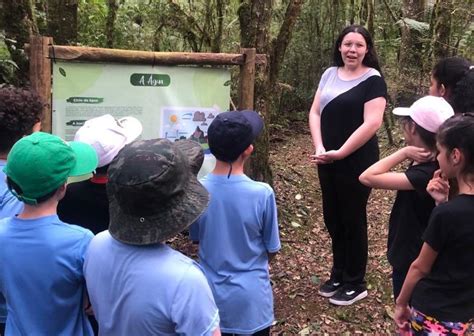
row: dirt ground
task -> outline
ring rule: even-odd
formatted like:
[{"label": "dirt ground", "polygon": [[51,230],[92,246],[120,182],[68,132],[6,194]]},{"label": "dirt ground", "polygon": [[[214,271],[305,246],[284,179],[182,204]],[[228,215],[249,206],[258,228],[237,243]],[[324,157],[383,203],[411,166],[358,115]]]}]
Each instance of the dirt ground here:
[{"label": "dirt ground", "polygon": [[[337,307],[330,304],[327,299],[317,295],[317,289],[328,277],[331,264],[330,239],[323,222],[320,191],[316,170],[309,162],[308,155],[313,151],[309,130],[306,123],[294,123],[291,131],[280,132],[271,141],[271,162],[274,178],[274,185],[279,211],[279,220],[282,249],[273,262],[270,270],[274,293],[276,321],[272,329],[272,335],[288,335],[339,334],[345,335],[362,334],[394,334],[394,325],[390,316],[393,311],[391,292],[390,268],[385,256],[388,218],[395,193],[388,191],[372,191],[368,208],[369,258],[367,278],[369,297],[349,307]],[[180,238],[174,240],[173,245],[184,253],[195,257],[195,251],[186,239]],[[381,149],[381,156],[394,149]]]}]

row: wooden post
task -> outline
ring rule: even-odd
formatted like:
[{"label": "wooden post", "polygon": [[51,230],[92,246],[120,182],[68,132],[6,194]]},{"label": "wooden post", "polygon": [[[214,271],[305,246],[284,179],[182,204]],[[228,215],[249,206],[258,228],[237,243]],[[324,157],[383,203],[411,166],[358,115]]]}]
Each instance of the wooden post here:
[{"label": "wooden post", "polygon": [[240,77],[239,98],[239,102],[238,106],[239,110],[246,110],[244,109],[252,110],[254,107],[254,99],[255,77],[255,72],[256,48],[242,48],[241,52],[245,57],[244,64],[240,66]]},{"label": "wooden post", "polygon": [[53,39],[51,37],[31,36],[30,40],[29,59],[30,63],[29,68],[29,72],[31,88],[38,94],[44,103],[42,125],[42,131],[47,132],[52,132],[52,121],[51,88],[52,83],[51,78],[51,61],[49,58],[49,45],[53,43]]}]

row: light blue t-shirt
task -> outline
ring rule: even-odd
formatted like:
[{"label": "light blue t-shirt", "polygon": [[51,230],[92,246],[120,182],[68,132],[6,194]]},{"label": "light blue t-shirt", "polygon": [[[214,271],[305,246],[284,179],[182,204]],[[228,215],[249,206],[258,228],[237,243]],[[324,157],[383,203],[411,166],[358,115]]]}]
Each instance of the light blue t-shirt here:
[{"label": "light blue t-shirt", "polygon": [[114,239],[106,230],[94,237],[87,252],[84,270],[89,295],[96,318],[99,323],[100,336],[141,335],[211,335],[219,325],[219,314],[204,274],[195,262],[164,244],[157,244],[146,246],[135,246],[122,243]]},{"label": "light blue t-shirt", "polygon": [[92,335],[93,331],[84,312],[83,299],[85,288],[83,273],[83,266],[86,249],[93,236],[90,231],[78,226],[65,224],[55,215],[31,219],[21,219],[17,217],[7,218],[0,220],[0,290],[6,298],[8,313],[6,324],[6,335]]},{"label": "light blue t-shirt", "polygon": [[[3,171],[3,170],[6,165],[6,160],[0,160],[0,219],[17,215],[23,210],[23,203],[16,198],[9,190],[7,186],[6,180],[6,176]],[[5,323],[7,311],[4,297],[0,293],[0,323]]]},{"label": "light blue t-shirt", "polygon": [[23,210],[23,203],[16,198],[9,190],[7,186],[6,180],[6,176],[3,171],[3,170],[6,165],[6,161],[0,159],[0,219],[17,215]]},{"label": "light blue t-shirt", "polygon": [[222,331],[227,333],[250,334],[266,328],[272,324],[274,319],[272,290],[269,278],[268,263],[268,253],[277,252],[280,248],[276,203],[274,193],[268,184],[254,181],[244,175],[219,175],[209,174],[201,180],[211,195],[208,210],[191,226],[190,237],[193,241],[199,241],[199,259],[210,284],[220,313]]}]

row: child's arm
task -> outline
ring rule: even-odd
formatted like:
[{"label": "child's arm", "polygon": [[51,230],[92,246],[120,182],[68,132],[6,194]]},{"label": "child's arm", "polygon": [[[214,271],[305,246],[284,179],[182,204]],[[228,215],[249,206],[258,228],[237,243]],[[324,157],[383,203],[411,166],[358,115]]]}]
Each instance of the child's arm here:
[{"label": "child's arm", "polygon": [[390,172],[391,169],[400,163],[408,159],[418,162],[424,162],[430,160],[432,157],[432,153],[426,149],[412,146],[407,146],[382,159],[371,166],[360,175],[359,180],[364,185],[374,188],[396,190],[413,190],[414,188],[405,173]]},{"label": "child's arm", "polygon": [[432,266],[438,255],[438,252],[433,249],[428,243],[424,243],[420,253],[416,260],[411,265],[405,280],[401,291],[396,301],[396,306],[394,319],[397,325],[400,329],[405,329],[407,321],[410,319],[410,313],[408,303],[412,295],[414,289],[419,280],[423,278],[430,273]]}]

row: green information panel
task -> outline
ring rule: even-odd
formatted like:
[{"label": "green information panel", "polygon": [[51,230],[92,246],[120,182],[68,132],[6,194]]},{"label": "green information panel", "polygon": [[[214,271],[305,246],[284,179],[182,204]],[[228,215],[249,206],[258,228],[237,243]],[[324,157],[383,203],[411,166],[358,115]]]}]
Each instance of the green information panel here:
[{"label": "green information panel", "polygon": [[116,117],[133,116],[139,119],[143,125],[142,139],[167,138],[172,141],[185,138],[192,138],[199,142],[207,150],[207,127],[217,113],[228,110],[230,99],[230,72],[226,69],[219,69],[188,67],[171,67],[92,63],[64,62],[53,62],[52,126],[53,132],[69,141],[73,139],[76,131],[88,119],[109,113]]}]

